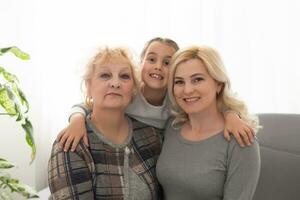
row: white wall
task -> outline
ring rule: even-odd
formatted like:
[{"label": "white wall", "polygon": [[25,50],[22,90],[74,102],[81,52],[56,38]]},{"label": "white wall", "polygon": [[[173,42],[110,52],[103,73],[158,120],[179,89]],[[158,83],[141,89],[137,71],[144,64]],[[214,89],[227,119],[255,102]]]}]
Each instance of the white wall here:
[{"label": "white wall", "polygon": [[[1,21],[0,25],[1,29],[0,34],[0,46],[5,47],[15,45],[32,55],[35,53],[35,39],[33,34],[35,27],[34,25],[35,11],[33,2],[26,3],[25,1],[8,1],[0,1],[0,15]],[[11,170],[10,171],[12,175],[28,185],[35,186],[36,182],[35,163],[29,166],[31,150],[26,144],[25,138],[25,134],[20,124],[17,124],[14,119],[2,115],[0,118],[0,134],[1,138],[0,143],[0,157],[4,158],[14,163],[17,167]],[[37,84],[36,83],[34,72],[35,65],[33,60],[27,61],[22,61],[11,55],[7,55],[0,58],[0,65],[18,76],[21,83],[22,88],[27,95],[28,101],[31,102],[35,101],[34,98]],[[36,126],[37,120],[37,113],[32,112],[37,109],[38,104],[31,104],[31,109],[30,114],[32,120]]]}]

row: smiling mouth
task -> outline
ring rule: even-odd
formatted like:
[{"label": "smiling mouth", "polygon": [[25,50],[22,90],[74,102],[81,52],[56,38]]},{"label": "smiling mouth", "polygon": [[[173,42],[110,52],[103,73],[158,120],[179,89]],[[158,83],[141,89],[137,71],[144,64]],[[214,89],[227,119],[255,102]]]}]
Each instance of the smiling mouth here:
[{"label": "smiling mouth", "polygon": [[152,78],[160,80],[163,80],[164,78],[162,75],[154,73],[150,73],[149,76]]},{"label": "smiling mouth", "polygon": [[186,102],[194,102],[199,100],[201,98],[199,97],[192,97],[188,98],[184,98],[182,99]]}]

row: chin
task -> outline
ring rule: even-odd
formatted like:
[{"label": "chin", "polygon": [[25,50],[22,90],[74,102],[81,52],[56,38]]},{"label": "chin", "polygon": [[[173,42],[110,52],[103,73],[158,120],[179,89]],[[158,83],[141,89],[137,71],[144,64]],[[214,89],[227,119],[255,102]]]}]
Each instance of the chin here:
[{"label": "chin", "polygon": [[166,87],[166,86],[162,85],[164,84],[159,84],[151,83],[146,85],[148,86],[148,87],[152,89],[162,90],[167,88]]}]

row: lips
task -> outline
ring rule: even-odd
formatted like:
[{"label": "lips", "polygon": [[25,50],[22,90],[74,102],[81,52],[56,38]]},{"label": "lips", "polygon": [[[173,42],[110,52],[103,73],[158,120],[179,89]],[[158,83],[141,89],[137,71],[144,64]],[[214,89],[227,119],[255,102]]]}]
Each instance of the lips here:
[{"label": "lips", "polygon": [[165,78],[161,75],[156,73],[151,73],[148,75],[152,78],[160,80],[163,80]]},{"label": "lips", "polygon": [[198,101],[199,99],[200,101],[200,97],[191,97],[187,98],[183,98],[184,101],[189,103]]},{"label": "lips", "polygon": [[118,93],[112,93],[114,92],[110,93],[107,93],[106,96],[122,96],[122,95]]}]

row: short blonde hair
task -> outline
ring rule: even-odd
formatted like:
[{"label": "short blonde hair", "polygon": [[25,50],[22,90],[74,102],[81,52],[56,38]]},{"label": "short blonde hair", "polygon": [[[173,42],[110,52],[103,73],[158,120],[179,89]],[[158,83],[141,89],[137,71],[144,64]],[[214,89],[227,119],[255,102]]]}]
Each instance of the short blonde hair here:
[{"label": "short blonde hair", "polygon": [[172,58],[170,74],[169,78],[168,91],[169,98],[171,102],[171,112],[175,115],[175,119],[173,125],[180,124],[188,120],[188,116],[178,105],[175,100],[174,93],[174,78],[178,65],[192,59],[197,59],[201,61],[205,66],[209,74],[214,80],[222,85],[222,89],[217,95],[217,106],[220,112],[222,112],[229,109],[237,112],[241,118],[243,120],[249,124],[256,132],[258,128],[258,118],[248,113],[247,107],[244,102],[238,99],[233,93],[230,88],[230,81],[227,74],[223,63],[220,56],[217,51],[212,48],[204,46],[193,46],[188,48],[183,49],[174,54],[173,58]]},{"label": "short blonde hair", "polygon": [[[82,77],[82,86],[86,86],[83,88],[87,89],[87,84],[91,79],[96,69],[96,67],[100,65],[112,61],[110,60],[121,59],[125,61],[125,62],[129,64],[134,84],[134,90],[133,92],[135,96],[138,91],[139,91],[139,83],[137,79],[136,72],[136,66],[133,60],[132,54],[130,53],[129,49],[122,47],[113,47],[103,46],[102,48],[101,46],[95,56],[91,58],[86,67],[84,73]],[[88,96],[88,95],[86,90],[84,90],[84,96],[86,100]]]}]

